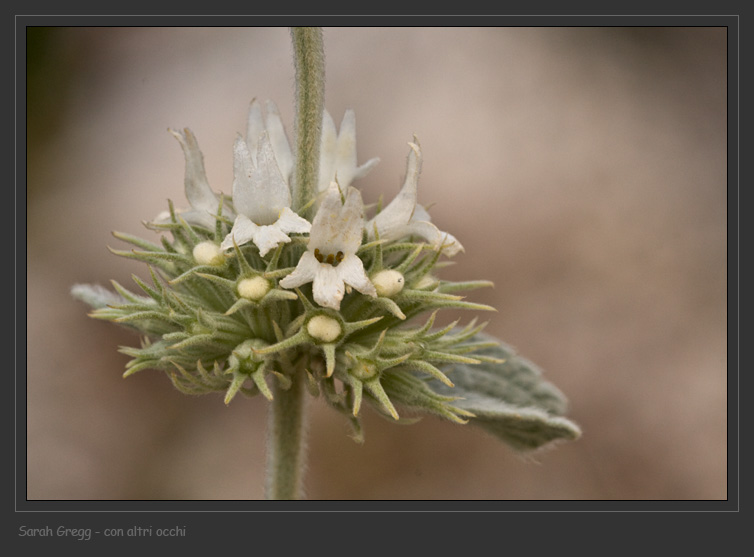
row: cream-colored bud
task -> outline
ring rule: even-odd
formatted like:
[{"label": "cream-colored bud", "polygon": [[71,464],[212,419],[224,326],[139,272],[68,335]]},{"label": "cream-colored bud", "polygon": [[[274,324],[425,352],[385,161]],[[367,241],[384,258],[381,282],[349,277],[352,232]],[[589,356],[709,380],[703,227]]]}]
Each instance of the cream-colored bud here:
[{"label": "cream-colored bud", "polygon": [[312,317],[307,324],[307,331],[314,338],[324,342],[332,342],[338,338],[342,331],[340,323],[336,320],[330,317],[323,315],[317,315]]},{"label": "cream-colored bud", "polygon": [[210,265],[217,266],[223,264],[225,260],[223,253],[218,245],[210,241],[205,241],[196,245],[193,250],[193,256],[196,262],[201,265]]},{"label": "cream-colored bud", "polygon": [[399,272],[395,270],[382,270],[370,278],[375,287],[378,296],[385,297],[391,297],[396,295],[402,290],[405,283],[404,276]]},{"label": "cream-colored bud", "polygon": [[252,278],[245,278],[239,281],[237,285],[237,289],[239,296],[254,301],[259,301],[270,291],[271,287],[270,282],[261,276],[257,276]]}]

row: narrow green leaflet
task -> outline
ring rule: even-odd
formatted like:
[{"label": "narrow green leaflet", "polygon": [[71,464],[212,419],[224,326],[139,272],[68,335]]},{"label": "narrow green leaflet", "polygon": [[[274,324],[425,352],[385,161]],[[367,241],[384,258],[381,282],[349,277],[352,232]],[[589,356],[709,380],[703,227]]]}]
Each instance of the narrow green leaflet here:
[{"label": "narrow green leaflet", "polygon": [[[477,425],[519,451],[533,450],[556,440],[576,440],[582,433],[576,424],[563,417],[567,409],[567,399],[555,386],[543,379],[541,370],[531,362],[517,355],[513,349],[502,343],[495,346],[483,348],[474,352],[472,356],[497,358],[501,363],[482,362],[478,364],[452,364],[441,368],[456,386],[450,387],[435,379],[428,381],[428,385],[438,394],[459,397],[452,405],[475,414],[468,423]],[[498,341],[489,335],[478,333],[468,340],[472,343]]]}]

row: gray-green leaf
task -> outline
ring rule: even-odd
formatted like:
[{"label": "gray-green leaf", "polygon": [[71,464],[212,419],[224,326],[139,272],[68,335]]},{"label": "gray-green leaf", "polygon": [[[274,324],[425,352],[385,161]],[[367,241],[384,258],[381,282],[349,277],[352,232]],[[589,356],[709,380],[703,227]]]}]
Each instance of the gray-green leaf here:
[{"label": "gray-green leaf", "polygon": [[[471,356],[489,356],[503,361],[499,364],[483,361],[479,364],[454,364],[441,368],[456,386],[450,387],[435,379],[428,382],[431,389],[439,394],[460,397],[452,405],[475,414],[469,423],[477,425],[520,451],[536,449],[553,441],[577,439],[581,434],[580,428],[574,423],[563,417],[567,409],[567,399],[555,386],[543,379],[541,370],[529,361],[516,355],[515,350],[503,343],[498,345],[475,351]],[[488,342],[497,340],[488,335],[480,333],[471,338],[468,342]]]}]

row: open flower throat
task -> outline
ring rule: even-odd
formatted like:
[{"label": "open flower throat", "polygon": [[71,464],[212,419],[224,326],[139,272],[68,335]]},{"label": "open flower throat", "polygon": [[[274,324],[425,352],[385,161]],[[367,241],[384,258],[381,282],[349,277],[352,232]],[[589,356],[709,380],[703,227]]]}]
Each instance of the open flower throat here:
[{"label": "open flower throat", "polygon": [[333,255],[332,253],[325,255],[322,254],[318,248],[315,248],[314,255],[318,262],[322,263],[326,263],[331,265],[335,267],[342,261],[344,257],[344,252],[340,251]]},{"label": "open flower throat", "polygon": [[418,407],[453,421],[464,423],[469,413],[453,405],[454,398],[432,392],[427,377],[453,386],[440,367],[449,363],[474,364],[485,358],[472,355],[481,345],[472,339],[484,325],[433,329],[437,312],[443,308],[487,310],[491,307],[462,300],[459,291],[491,285],[486,280],[458,283],[437,279],[437,262],[462,250],[461,244],[451,235],[439,230],[416,200],[422,152],[415,138],[410,144],[404,183],[391,203],[367,221],[361,193],[352,183],[372,170],[378,159],[357,165],[354,113],[347,111],[338,130],[327,112],[323,120],[316,198],[308,200],[307,213],[292,204],[291,181],[296,162],[275,104],[251,103],[245,136],[238,135],[233,145],[234,169],[231,197],[220,194],[210,188],[198,142],[189,129],[174,133],[185,155],[185,190],[189,208],[162,213],[147,226],[164,235],[158,243],[123,234],[115,235],[137,248],[115,253],[148,263],[152,284],[135,278],[142,293],[134,293],[114,282],[117,294],[83,286],[77,292],[96,307],[93,316],[126,325],[142,334],[141,346],[121,348],[131,358],[125,375],[149,368],[165,370],[177,388],[186,393],[224,392],[226,404],[239,393],[272,398],[271,381],[290,386],[291,373],[306,373],[312,393],[350,417],[358,437],[362,401],[394,419],[399,419],[396,403]]}]

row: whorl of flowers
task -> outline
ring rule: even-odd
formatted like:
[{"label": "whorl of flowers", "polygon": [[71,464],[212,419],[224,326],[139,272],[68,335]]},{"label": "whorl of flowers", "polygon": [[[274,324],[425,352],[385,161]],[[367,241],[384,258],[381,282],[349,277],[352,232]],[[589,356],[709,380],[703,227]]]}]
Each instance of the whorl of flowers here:
[{"label": "whorl of flowers", "polygon": [[234,176],[231,199],[215,192],[209,186],[197,141],[190,131],[172,132],[182,147],[186,162],[185,190],[189,208],[178,210],[172,206],[146,226],[163,233],[157,243],[115,232],[115,236],[135,247],[113,252],[148,264],[150,281],[135,277],[138,294],[113,281],[116,294],[95,286],[78,285],[73,292],[96,308],[91,315],[130,327],[141,333],[141,346],[120,348],[129,357],[125,376],[147,368],[165,370],[178,390],[191,394],[224,391],[226,404],[239,393],[273,399],[272,381],[284,389],[291,381],[291,373],[306,373],[311,393],[349,416],[360,439],[359,415],[364,401],[392,419],[402,420],[398,407],[426,411],[462,424],[472,414],[453,404],[456,398],[431,389],[432,379],[452,388],[452,379],[442,370],[450,365],[497,361],[494,357],[474,354],[492,343],[477,340],[483,325],[434,327],[437,312],[443,308],[489,310],[489,306],[467,302],[457,292],[491,285],[488,281],[450,282],[437,277],[442,256],[453,256],[463,249],[456,238],[439,230],[416,200],[422,151],[416,138],[410,143],[405,181],[394,199],[381,210],[367,217],[359,190],[351,184],[377,164],[378,158],[357,166],[354,113],[347,110],[338,133],[329,114],[324,115],[320,151],[319,196],[311,201],[314,216],[311,223],[291,209],[291,175],[295,162],[275,104],[252,102],[245,137],[237,137],[234,147]]}]

